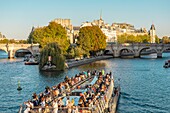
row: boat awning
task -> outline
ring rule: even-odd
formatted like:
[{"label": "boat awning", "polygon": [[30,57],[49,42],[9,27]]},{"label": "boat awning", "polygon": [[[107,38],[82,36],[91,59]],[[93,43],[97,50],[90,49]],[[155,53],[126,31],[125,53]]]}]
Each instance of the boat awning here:
[{"label": "boat awning", "polygon": [[67,97],[68,99],[69,97],[70,102],[71,102],[73,98],[74,102],[74,105],[77,106],[79,102],[80,96],[68,96],[66,97],[65,97],[62,99],[64,103],[64,106],[66,106]]},{"label": "boat awning", "polygon": [[74,93],[83,93],[87,91],[87,89],[75,89],[71,92]]},{"label": "boat awning", "polygon": [[90,85],[94,85],[98,78],[96,77],[98,76],[94,76],[93,80],[91,81]]}]

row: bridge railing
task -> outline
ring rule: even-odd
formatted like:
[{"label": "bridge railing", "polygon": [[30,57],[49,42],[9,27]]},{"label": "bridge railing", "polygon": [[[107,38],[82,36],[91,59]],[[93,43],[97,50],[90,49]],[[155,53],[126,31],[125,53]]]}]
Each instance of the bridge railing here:
[{"label": "bridge railing", "polygon": [[[170,44],[165,44],[159,43],[161,44],[152,43],[146,44],[148,43],[143,43],[139,44],[135,43],[136,44],[130,43],[125,43],[123,44],[113,44],[110,46],[115,47],[125,47],[138,46],[139,47],[140,46],[144,46],[149,47],[147,46],[151,47],[158,46],[156,47],[161,46],[166,47],[170,47]],[[108,44],[108,46],[109,46],[109,45]]]}]

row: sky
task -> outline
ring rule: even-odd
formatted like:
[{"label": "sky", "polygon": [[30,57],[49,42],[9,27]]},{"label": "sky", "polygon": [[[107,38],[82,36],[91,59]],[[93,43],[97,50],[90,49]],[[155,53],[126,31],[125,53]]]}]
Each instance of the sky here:
[{"label": "sky", "polygon": [[46,26],[51,21],[57,18],[61,18],[65,19],[66,18],[71,20],[73,26],[80,26],[84,22],[88,21],[90,22],[100,18],[100,14],[102,11],[102,19],[107,23],[111,24],[115,22],[121,23],[125,22],[133,25],[137,28],[145,28],[149,31],[151,24],[154,24],[156,29],[156,33],[160,38],[164,36],[170,36],[170,0],[0,0],[0,32],[8,38],[21,39],[27,39],[30,32],[31,32],[32,26]]}]

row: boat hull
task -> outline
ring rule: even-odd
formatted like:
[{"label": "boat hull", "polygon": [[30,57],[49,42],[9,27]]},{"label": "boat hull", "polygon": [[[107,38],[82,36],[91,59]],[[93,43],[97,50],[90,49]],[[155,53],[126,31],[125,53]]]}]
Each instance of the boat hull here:
[{"label": "boat hull", "polygon": [[25,65],[38,65],[40,63],[36,62],[25,62]]}]

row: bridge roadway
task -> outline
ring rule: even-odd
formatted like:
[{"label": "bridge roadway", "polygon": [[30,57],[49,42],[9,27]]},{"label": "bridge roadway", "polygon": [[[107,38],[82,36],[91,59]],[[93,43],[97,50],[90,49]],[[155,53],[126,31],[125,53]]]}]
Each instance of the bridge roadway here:
[{"label": "bridge roadway", "polygon": [[106,51],[111,52],[109,53],[113,54],[113,57],[121,57],[121,56],[125,50],[128,53],[126,54],[131,53],[131,55],[132,55],[137,58],[138,56],[139,58],[143,51],[144,52],[151,51],[157,53],[157,58],[162,58],[162,53],[165,51],[170,50],[170,44],[134,44],[127,43],[123,44],[107,44]]},{"label": "bridge roadway", "polygon": [[8,52],[8,58],[14,58],[15,56],[16,51],[21,50],[29,50],[32,54],[39,53],[39,44],[0,44],[0,50],[5,51],[7,54]]}]

